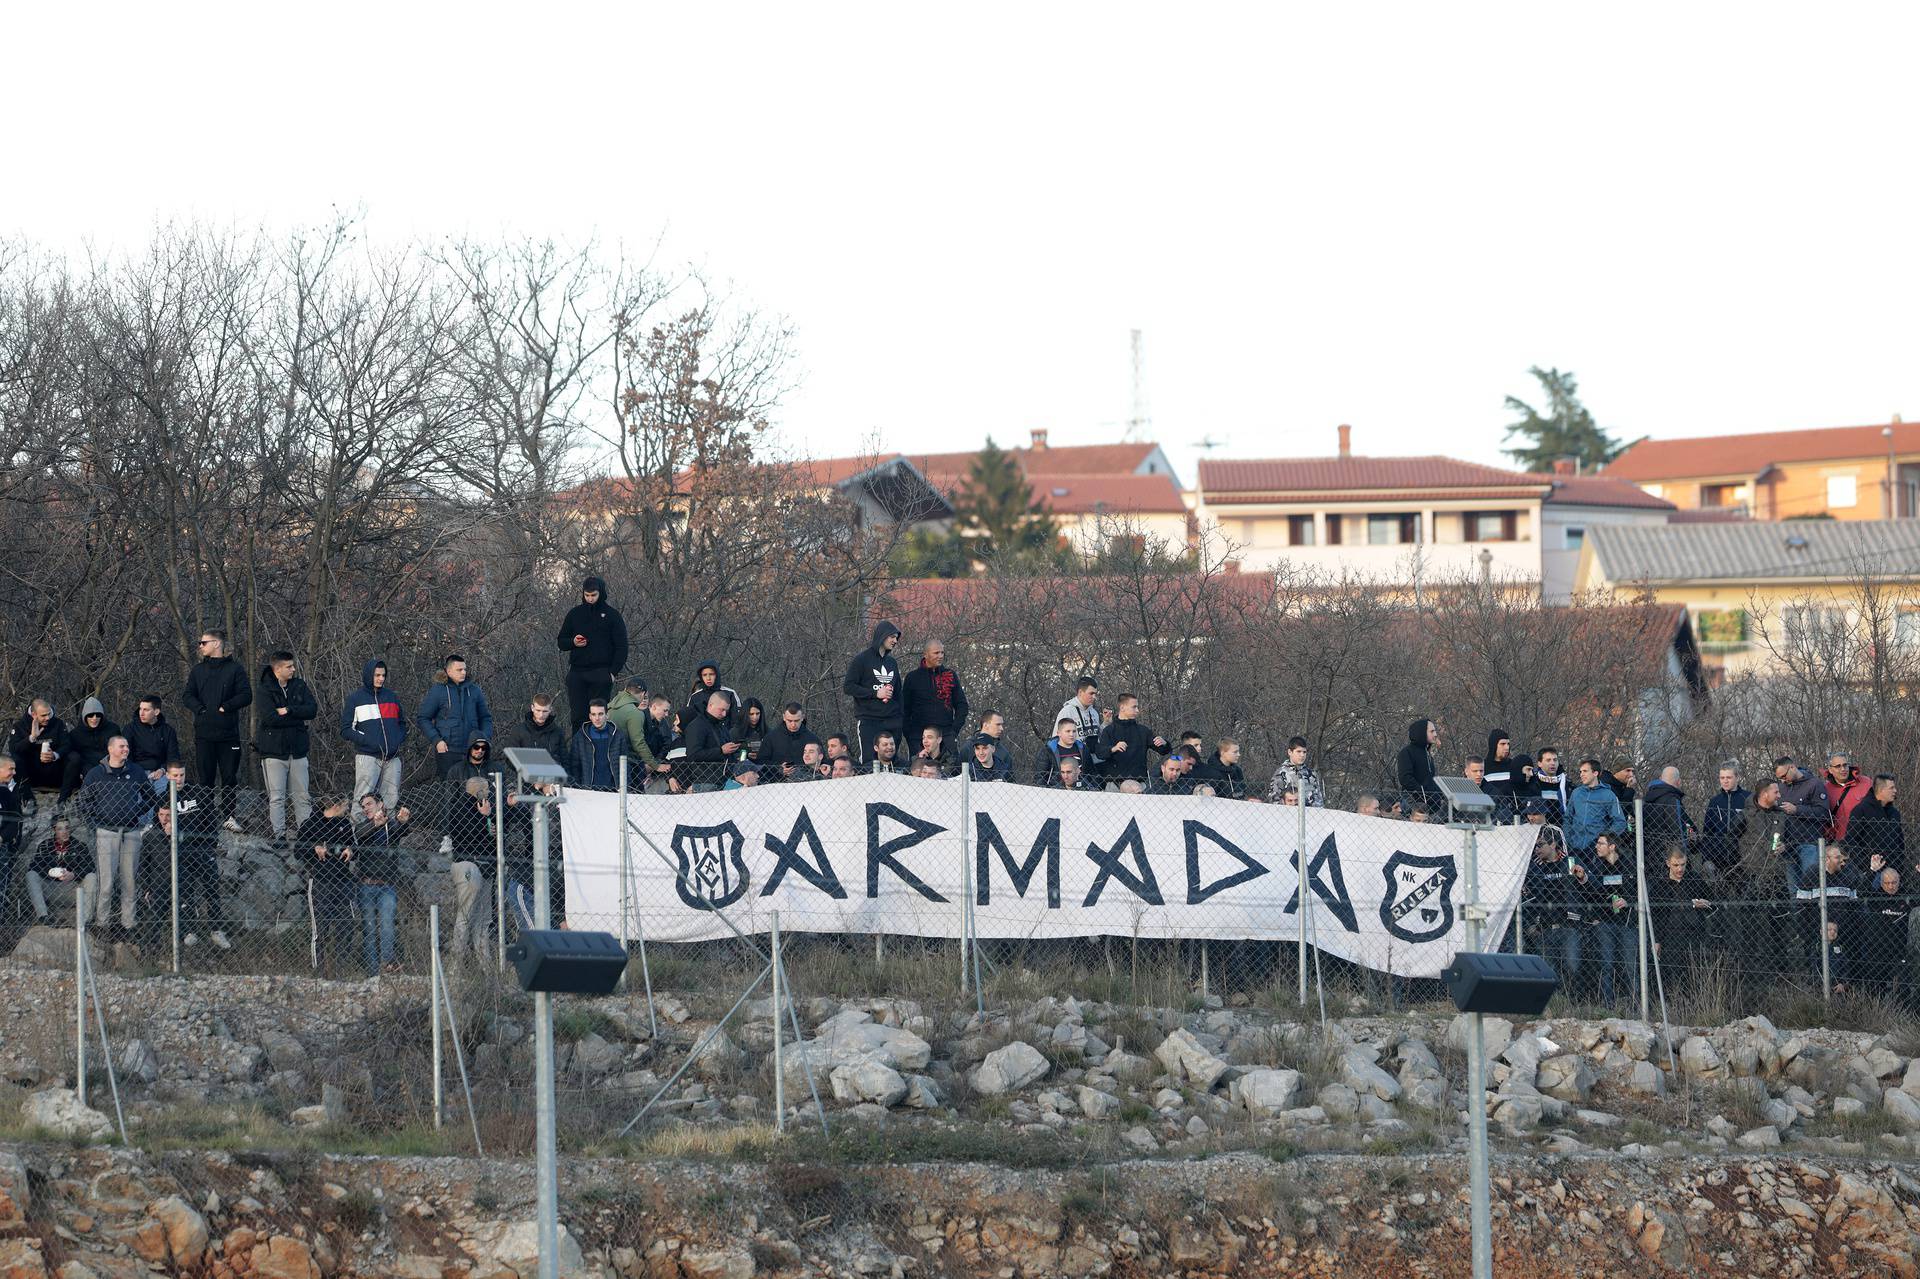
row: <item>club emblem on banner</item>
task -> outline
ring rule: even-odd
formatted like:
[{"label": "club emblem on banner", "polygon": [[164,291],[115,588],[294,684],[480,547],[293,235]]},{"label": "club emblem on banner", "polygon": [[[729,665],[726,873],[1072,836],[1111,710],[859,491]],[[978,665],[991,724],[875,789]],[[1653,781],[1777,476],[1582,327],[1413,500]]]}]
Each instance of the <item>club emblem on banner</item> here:
[{"label": "club emblem on banner", "polygon": [[742,858],[743,836],[735,824],[730,821],[716,826],[676,825],[671,842],[678,862],[676,889],[683,902],[694,909],[719,910],[731,905],[743,896],[749,885],[749,875]]},{"label": "club emblem on banner", "polygon": [[1455,917],[1451,894],[1458,872],[1452,856],[1420,856],[1396,850],[1382,866],[1387,888],[1380,907],[1380,919],[1392,935],[1411,943],[1424,943],[1446,936],[1452,929]]}]

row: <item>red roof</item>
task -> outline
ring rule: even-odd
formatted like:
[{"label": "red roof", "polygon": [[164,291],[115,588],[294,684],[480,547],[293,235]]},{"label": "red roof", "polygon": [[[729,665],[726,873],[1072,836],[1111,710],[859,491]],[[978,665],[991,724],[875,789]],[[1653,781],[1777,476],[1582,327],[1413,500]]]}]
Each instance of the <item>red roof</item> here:
[{"label": "red roof", "polygon": [[1673,511],[1677,509],[1674,503],[1654,496],[1628,481],[1598,476],[1552,476],[1553,490],[1545,500],[1549,504]]},{"label": "red roof", "polygon": [[1384,491],[1466,489],[1520,489],[1545,493],[1549,477],[1501,469],[1439,456],[1379,458],[1353,457],[1246,460],[1202,460],[1199,464],[1199,487],[1208,501],[1297,500],[1293,494],[1310,494],[1320,501],[1331,495]]},{"label": "red roof", "polygon": [[1185,513],[1187,508],[1171,477],[1164,474],[1073,475],[1048,473],[1028,475],[1034,496],[1045,509],[1058,514],[1089,514],[1101,512],[1146,514]]},{"label": "red roof", "polygon": [[[1636,442],[1605,468],[1607,476],[1643,482],[1705,477],[1757,475],[1770,464],[1884,457],[1888,452],[1888,439],[1881,434],[1888,424],[1740,434],[1665,440],[1644,439]],[[1893,449],[1901,454],[1920,453],[1920,422],[1894,425]]]}]

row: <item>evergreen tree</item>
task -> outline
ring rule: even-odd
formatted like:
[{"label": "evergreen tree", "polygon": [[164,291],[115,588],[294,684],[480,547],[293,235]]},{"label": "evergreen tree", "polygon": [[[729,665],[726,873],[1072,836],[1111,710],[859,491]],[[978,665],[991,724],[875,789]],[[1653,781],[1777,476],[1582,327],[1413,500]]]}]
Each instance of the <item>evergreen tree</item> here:
[{"label": "evergreen tree", "polygon": [[990,437],[974,459],[956,501],[955,532],[965,538],[974,559],[1004,563],[1041,558],[1049,554],[1058,538],[1055,524],[1033,495],[1032,489],[1013,454],[997,446]]},{"label": "evergreen tree", "polygon": [[1622,446],[1598,425],[1579,399],[1574,373],[1534,366],[1529,370],[1547,396],[1545,414],[1518,397],[1506,396],[1505,408],[1524,416],[1506,428],[1506,439],[1521,438],[1522,444],[1505,448],[1505,452],[1532,472],[1549,472],[1559,458],[1576,458],[1582,471],[1594,469],[1618,456]]}]

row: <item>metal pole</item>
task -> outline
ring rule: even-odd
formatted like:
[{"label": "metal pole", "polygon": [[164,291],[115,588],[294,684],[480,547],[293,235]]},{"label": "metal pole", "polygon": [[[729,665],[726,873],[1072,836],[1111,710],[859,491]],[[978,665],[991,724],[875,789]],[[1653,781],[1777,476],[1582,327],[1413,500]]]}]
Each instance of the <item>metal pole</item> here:
[{"label": "metal pole", "polygon": [[1311,871],[1307,848],[1305,796],[1296,790],[1297,822],[1298,912],[1296,921],[1298,933],[1297,958],[1297,1001],[1303,1008],[1308,999],[1307,931],[1306,915],[1311,895]]},{"label": "metal pole", "polygon": [[1201,994],[1204,1000],[1210,993],[1209,953],[1210,949],[1208,940],[1202,939],[1200,953],[1200,976]]},{"label": "metal pole", "polygon": [[439,905],[434,903],[429,910],[430,938],[430,979],[433,1122],[435,1130],[441,1129],[444,1113],[443,1074],[443,1041],[441,1011],[441,994],[444,988],[441,960]]},{"label": "metal pole", "polygon": [[[620,923],[619,936],[624,950],[629,942],[628,922],[630,915],[629,844],[628,825],[626,818],[629,789],[629,758],[623,754],[620,759],[617,790],[619,810],[621,814],[619,842],[620,908]],[[620,982],[625,985],[626,975],[623,968]]]},{"label": "metal pole", "polygon": [[[1483,1014],[1474,1013],[1470,1015],[1468,1050],[1470,1146],[1470,1213],[1472,1244],[1472,1272],[1475,1279],[1493,1279],[1490,1218],[1490,1179],[1485,1088]],[[1479,951],[1482,943],[1483,915],[1479,900],[1476,834],[1470,829],[1465,832],[1464,871],[1466,900],[1463,907],[1468,951]]]},{"label": "metal pole", "polygon": [[86,931],[88,907],[87,895],[83,880],[76,886],[75,955],[76,1037],[77,1046],[75,1091],[78,1101],[83,1106],[87,1104],[87,1064]]},{"label": "metal pole", "polygon": [[776,1132],[781,1134],[785,1133],[785,1116],[783,1058],[782,1007],[783,989],[781,955],[781,940],[779,910],[774,910],[771,914],[771,928],[770,945],[771,951],[773,1022],[773,1062]]},{"label": "metal pole", "polygon": [[1645,879],[1644,799],[1635,796],[1636,879],[1641,888],[1636,889],[1636,899],[1639,992],[1638,993],[1639,1017],[1642,1022],[1649,1021],[1649,973],[1650,955],[1647,911],[1640,905]]},{"label": "metal pole", "polygon": [[496,929],[497,937],[496,956],[498,969],[504,973],[506,966],[506,914],[505,910],[506,892],[506,873],[504,855],[504,778],[500,771],[493,773],[496,856]]},{"label": "metal pole", "polygon": [[[1514,940],[1514,953],[1519,954],[1526,954],[1524,935],[1524,907],[1525,893],[1524,882],[1526,877],[1527,867],[1522,867],[1522,889],[1516,898],[1513,918]],[[1524,824],[1521,816],[1516,812],[1513,823],[1516,828]],[[1530,865],[1532,856],[1530,852],[1528,859]]]},{"label": "metal pole", "polygon": [[970,781],[969,764],[963,764],[960,777],[961,819],[958,828],[962,877],[961,932],[959,952],[961,974],[960,989],[963,996],[969,989],[969,954],[971,945],[973,898],[971,858]]},{"label": "metal pole", "polygon": [[1828,918],[1827,884],[1825,865],[1826,842],[1823,836],[1818,842],[1817,870],[1818,878],[1818,941],[1821,959],[1821,980],[1823,1001],[1831,1001],[1831,949],[1827,939]]},{"label": "metal pole", "polygon": [[[538,1212],[537,1234],[539,1279],[558,1279],[557,1158],[553,1032],[551,995],[543,990],[535,993],[536,1141]],[[533,818],[534,901],[535,925],[543,931],[551,927],[548,858],[547,804],[535,803]]]},{"label": "metal pole", "polygon": [[181,970],[181,946],[179,876],[179,820],[177,783],[169,776],[168,783],[170,877],[172,972],[177,975]]},{"label": "metal pole", "polygon": [[86,982],[93,995],[94,1013],[100,1036],[103,1060],[106,1068],[120,1138],[123,1145],[130,1144],[117,1084],[117,1080],[104,1015],[104,1003],[99,997],[89,955],[86,967]]}]

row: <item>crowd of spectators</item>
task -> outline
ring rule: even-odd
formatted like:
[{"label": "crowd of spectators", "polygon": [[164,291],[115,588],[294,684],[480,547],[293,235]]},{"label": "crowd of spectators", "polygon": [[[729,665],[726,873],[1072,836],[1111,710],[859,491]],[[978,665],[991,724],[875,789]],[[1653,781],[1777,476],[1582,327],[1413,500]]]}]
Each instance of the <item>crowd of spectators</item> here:
[{"label": "crowd of spectators", "polygon": [[[881,621],[841,681],[852,731],[816,732],[804,705],[741,695],[714,661],[701,663],[683,688],[659,689],[629,671],[627,628],[600,578],[589,578],[558,630],[568,714],[543,692],[500,726],[464,655],[452,653],[412,714],[377,657],[338,706],[338,735],[353,755],[352,792],[315,808],[309,763],[321,703],[287,650],[272,652],[250,680],[218,630],[207,630],[179,700],[192,716],[193,778],[160,694],[142,696],[124,731],[91,696],[71,728],[37,698],[8,734],[0,772],[0,884],[14,885],[24,815],[51,801],[59,815],[24,863],[25,908],[39,921],[84,899],[93,926],[127,939],[169,914],[167,873],[177,843],[184,942],[229,948],[218,864],[220,830],[242,831],[233,800],[245,753],[241,715],[250,708],[264,794],[264,830],[305,866],[315,966],[390,971],[397,963],[401,841],[418,829],[451,861],[452,949],[477,954],[489,945],[497,864],[504,860],[512,919],[531,919],[530,818],[502,767],[507,747],[540,748],[565,766],[572,787],[668,794],[830,781],[872,771],[1070,790],[1193,796],[1319,808],[1330,801],[1305,737],[1294,737],[1264,784],[1251,780],[1237,740],[1155,731],[1132,691],[1105,701],[1096,678],[1080,676],[1042,741],[1010,743],[1004,714],[975,706],[937,638],[903,671],[900,627]],[[1732,761],[1719,769],[1717,790],[1696,810],[1671,766],[1640,797],[1648,879],[1643,894],[1637,873],[1635,767],[1586,757],[1568,771],[1554,746],[1523,753],[1505,729],[1491,730],[1484,753],[1461,757],[1457,770],[1495,800],[1497,821],[1541,825],[1523,896],[1521,944],[1549,955],[1573,989],[1609,1002],[1633,991],[1643,896],[1666,967],[1676,980],[1716,955],[1743,966],[1827,964],[1841,986],[1909,997],[1905,839],[1892,777],[1865,775],[1840,753],[1818,774],[1783,756],[1754,790]],[[1358,794],[1355,812],[1416,823],[1445,822],[1441,725],[1417,719],[1377,790]],[[400,797],[410,751],[425,754],[434,800],[420,825]],[[560,916],[565,886],[556,873],[550,884]]]}]

